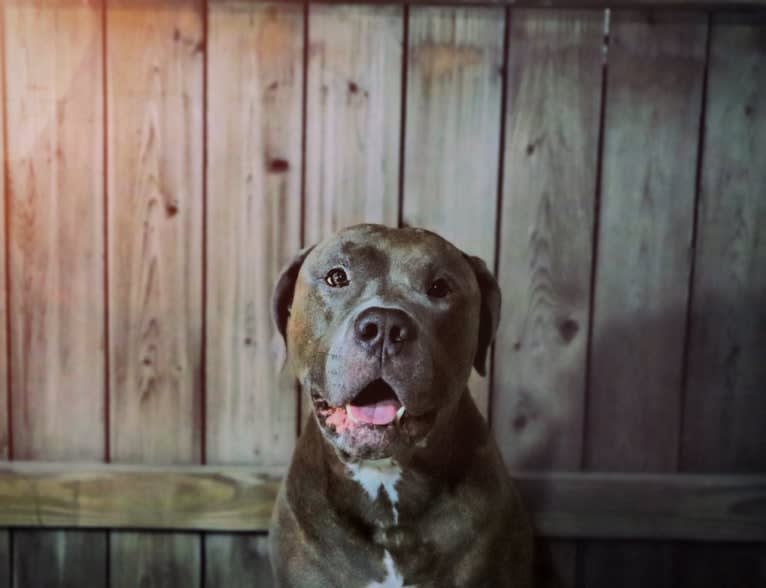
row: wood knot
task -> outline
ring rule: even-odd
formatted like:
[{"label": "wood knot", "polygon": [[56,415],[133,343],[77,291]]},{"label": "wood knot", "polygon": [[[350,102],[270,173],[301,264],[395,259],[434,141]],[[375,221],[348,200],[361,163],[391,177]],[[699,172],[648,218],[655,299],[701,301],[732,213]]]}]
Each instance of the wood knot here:
[{"label": "wood knot", "polygon": [[271,173],[284,173],[288,171],[290,166],[288,161],[284,159],[280,158],[274,158],[269,162],[268,167],[268,171]]},{"label": "wood knot", "polygon": [[564,342],[568,343],[572,341],[577,334],[579,330],[579,324],[574,319],[568,318],[561,321],[558,326],[560,334]]}]

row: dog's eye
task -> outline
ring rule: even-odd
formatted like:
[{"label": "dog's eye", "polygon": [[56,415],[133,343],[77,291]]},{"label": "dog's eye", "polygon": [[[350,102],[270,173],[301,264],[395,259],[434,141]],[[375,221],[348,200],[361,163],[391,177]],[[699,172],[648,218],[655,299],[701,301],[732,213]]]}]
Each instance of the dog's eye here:
[{"label": "dog's eye", "polygon": [[334,268],[329,271],[325,277],[325,280],[328,285],[335,288],[348,286],[349,282],[346,272],[341,268]]},{"label": "dog's eye", "polygon": [[434,298],[444,298],[450,293],[450,289],[449,285],[446,280],[439,278],[441,279],[437,279],[432,283],[427,292],[428,296]]}]

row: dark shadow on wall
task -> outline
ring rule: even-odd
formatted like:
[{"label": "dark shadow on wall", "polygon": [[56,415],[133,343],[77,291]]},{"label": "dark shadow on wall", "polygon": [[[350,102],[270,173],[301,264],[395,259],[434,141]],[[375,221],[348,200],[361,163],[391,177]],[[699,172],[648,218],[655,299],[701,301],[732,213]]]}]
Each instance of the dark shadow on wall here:
[{"label": "dark shadow on wall", "polygon": [[[593,331],[583,442],[583,470],[620,472],[766,474],[766,288],[739,296],[705,293],[695,295],[689,317],[685,308],[671,308],[655,313],[627,313]],[[634,586],[630,578],[642,578],[651,585],[689,587],[762,585],[766,576],[766,545],[653,541],[562,541],[578,551],[576,571],[564,568],[562,576],[547,567],[561,567],[561,561],[551,555],[555,540],[539,538],[541,586]],[[543,422],[545,432],[514,468],[556,472],[556,459],[571,423]],[[543,484],[525,499],[529,508],[543,508],[549,499]],[[543,403],[530,396],[522,403],[535,418],[546,419]]]}]

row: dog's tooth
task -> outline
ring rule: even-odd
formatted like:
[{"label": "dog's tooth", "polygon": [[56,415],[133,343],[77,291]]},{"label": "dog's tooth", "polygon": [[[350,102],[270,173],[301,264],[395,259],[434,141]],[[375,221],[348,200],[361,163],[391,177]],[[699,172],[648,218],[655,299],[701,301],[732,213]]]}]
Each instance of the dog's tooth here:
[{"label": "dog's tooth", "polygon": [[402,406],[397,410],[396,415],[396,419],[397,425],[403,416],[404,416],[405,412],[405,408],[406,407]]}]

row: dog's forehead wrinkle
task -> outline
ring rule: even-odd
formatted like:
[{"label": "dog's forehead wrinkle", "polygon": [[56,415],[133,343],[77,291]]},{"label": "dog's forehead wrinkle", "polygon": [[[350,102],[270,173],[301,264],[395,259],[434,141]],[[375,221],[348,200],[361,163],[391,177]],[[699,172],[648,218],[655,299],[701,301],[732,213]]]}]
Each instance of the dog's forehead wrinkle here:
[{"label": "dog's forehead wrinkle", "polygon": [[458,249],[451,243],[436,233],[424,228],[410,227],[395,228],[377,224],[360,224],[345,228],[336,234],[336,239],[358,240],[368,243],[375,241],[382,250],[389,252],[404,249],[424,251],[459,253]]}]

